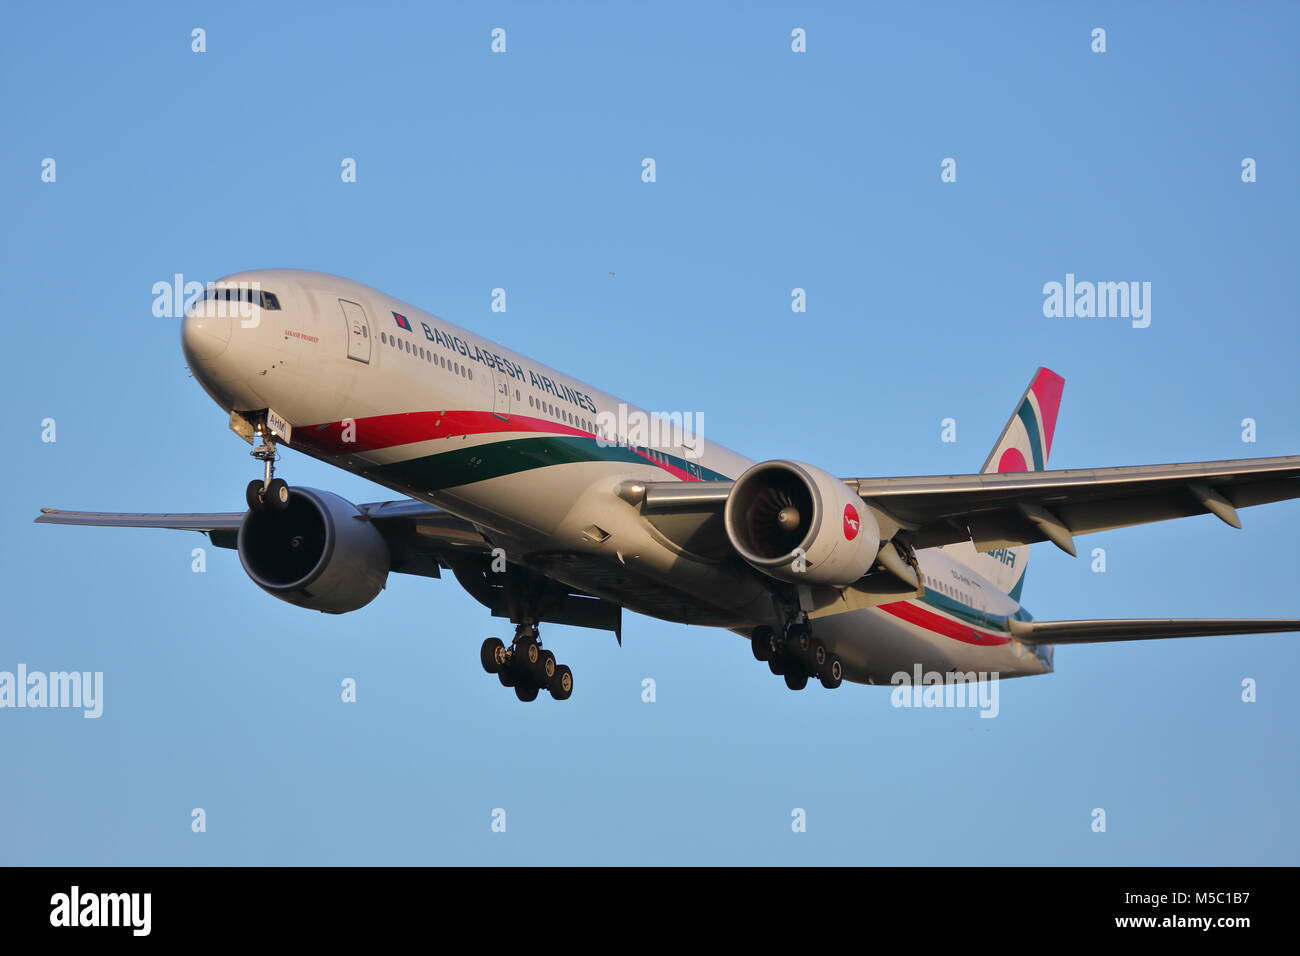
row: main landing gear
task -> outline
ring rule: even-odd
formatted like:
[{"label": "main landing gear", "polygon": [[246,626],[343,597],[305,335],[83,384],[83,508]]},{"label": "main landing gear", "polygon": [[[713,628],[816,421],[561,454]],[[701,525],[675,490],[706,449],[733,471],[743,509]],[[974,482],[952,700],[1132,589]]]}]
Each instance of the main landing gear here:
[{"label": "main landing gear", "polygon": [[767,663],[772,673],[783,677],[788,688],[792,690],[803,690],[811,677],[816,677],[828,690],[839,687],[843,679],[843,668],[839,657],[827,651],[822,643],[812,636],[810,623],[805,614],[799,614],[788,622],[782,635],[778,635],[773,628],[766,626],[755,627],[751,637],[753,654],[758,661]]},{"label": "main landing gear", "polygon": [[246,500],[250,511],[258,512],[267,510],[282,511],[288,507],[290,499],[290,487],[284,479],[274,477],[274,464],[278,457],[275,439],[264,427],[258,426],[257,433],[262,442],[250,452],[251,456],[263,462],[264,468],[264,477],[250,482],[246,489]]},{"label": "main landing gear", "polygon": [[568,699],[573,689],[572,670],[566,665],[557,663],[554,654],[542,648],[537,627],[521,623],[517,628],[515,638],[508,647],[499,638],[489,638],[483,642],[481,653],[481,664],[488,673],[496,674],[504,687],[513,687],[520,701],[534,701],[542,689],[546,689],[556,701]]}]

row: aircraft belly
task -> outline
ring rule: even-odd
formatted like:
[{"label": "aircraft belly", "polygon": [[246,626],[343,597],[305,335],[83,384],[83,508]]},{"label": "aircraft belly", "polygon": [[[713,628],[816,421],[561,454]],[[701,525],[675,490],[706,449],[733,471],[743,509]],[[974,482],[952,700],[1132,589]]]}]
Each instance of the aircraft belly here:
[{"label": "aircraft belly", "polygon": [[867,608],[816,618],[813,632],[844,662],[846,679],[862,683],[889,684],[894,674],[903,672],[911,676],[918,664],[923,671],[996,673],[1002,678],[1034,675],[1048,672],[1041,659],[1021,642],[975,645],[942,635],[877,608]]},{"label": "aircraft belly", "polygon": [[535,467],[464,484],[445,486],[434,447],[452,442],[473,456],[473,448],[489,443],[471,436],[468,440],[444,439],[366,454],[365,460],[345,467],[472,522],[511,557],[572,586],[634,610],[667,620],[726,627],[774,619],[769,593],[755,574],[737,563],[716,563],[681,553],[662,539],[635,507],[616,495],[617,485],[630,478],[645,481],[663,477],[658,468],[620,463],[583,461]]}]

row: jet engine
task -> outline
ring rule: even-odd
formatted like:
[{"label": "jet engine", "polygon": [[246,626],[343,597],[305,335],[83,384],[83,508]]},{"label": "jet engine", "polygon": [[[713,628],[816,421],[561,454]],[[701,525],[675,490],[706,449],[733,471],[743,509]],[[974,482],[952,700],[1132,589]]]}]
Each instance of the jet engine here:
[{"label": "jet engine", "polygon": [[356,610],[370,603],[385,585],[390,568],[390,553],[385,539],[352,503],[334,494],[309,488],[291,487],[289,501],[284,510],[248,511],[238,531],[237,550],[245,572],[258,586],[275,597],[301,607],[336,614]]},{"label": "jet engine", "polygon": [[860,579],[871,567],[880,548],[880,530],[873,514],[844,482],[811,465],[787,460],[774,460],[753,465],[736,480],[724,506],[724,527],[731,544],[744,560],[767,575],[796,584],[846,586]]}]

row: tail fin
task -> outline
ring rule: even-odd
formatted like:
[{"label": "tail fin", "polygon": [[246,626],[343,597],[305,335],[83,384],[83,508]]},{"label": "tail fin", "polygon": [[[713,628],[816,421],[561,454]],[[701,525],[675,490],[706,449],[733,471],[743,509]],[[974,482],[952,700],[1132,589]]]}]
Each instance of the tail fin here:
[{"label": "tail fin", "polygon": [[981,470],[981,473],[1029,472],[1045,470],[1050,453],[1065,379],[1048,369],[1039,367]]},{"label": "tail fin", "polygon": [[[1046,469],[1052,445],[1065,380],[1050,369],[1039,367],[1017,405],[984,464],[980,473],[1034,472]],[[1023,587],[1030,549],[1028,545],[979,554],[970,542],[948,546],[944,550],[1019,601]]]}]

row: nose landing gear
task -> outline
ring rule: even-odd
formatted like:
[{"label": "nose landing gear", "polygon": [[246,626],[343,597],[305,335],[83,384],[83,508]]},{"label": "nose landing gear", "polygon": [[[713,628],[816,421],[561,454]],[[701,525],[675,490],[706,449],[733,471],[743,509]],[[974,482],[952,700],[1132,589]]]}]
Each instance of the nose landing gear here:
[{"label": "nose landing gear", "polygon": [[788,622],[782,635],[778,635],[773,628],[765,625],[755,628],[751,636],[752,651],[756,660],[767,663],[772,673],[783,677],[788,688],[792,690],[803,690],[811,677],[815,677],[828,689],[839,688],[843,679],[843,666],[838,656],[830,653],[822,643],[812,636],[810,622],[802,612]]},{"label": "nose landing gear", "polygon": [[566,665],[557,663],[554,654],[542,648],[537,628],[528,624],[519,624],[514,639],[508,647],[499,638],[487,638],[481,647],[481,664],[486,672],[497,675],[503,686],[512,687],[520,701],[534,701],[542,689],[546,689],[556,701],[568,699],[573,689],[572,670]]},{"label": "nose landing gear", "polygon": [[264,477],[250,482],[246,489],[246,500],[249,510],[257,512],[269,510],[281,511],[287,509],[290,499],[290,491],[287,482],[283,479],[274,477],[274,464],[278,457],[275,438],[264,426],[258,426],[255,433],[262,441],[249,454],[264,463]]}]

